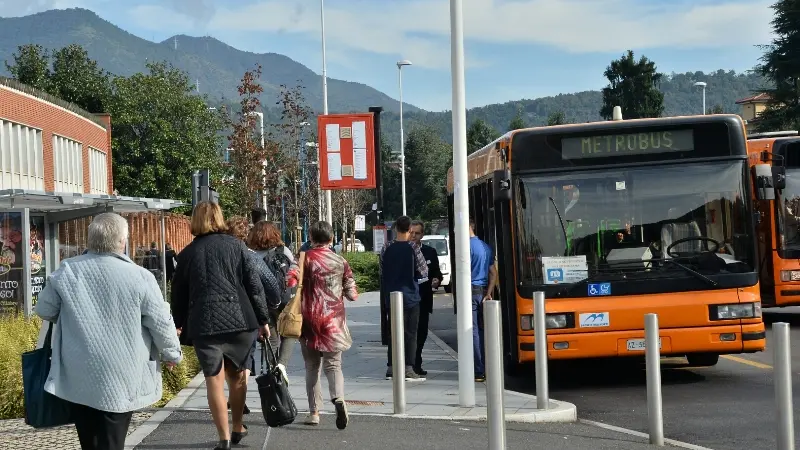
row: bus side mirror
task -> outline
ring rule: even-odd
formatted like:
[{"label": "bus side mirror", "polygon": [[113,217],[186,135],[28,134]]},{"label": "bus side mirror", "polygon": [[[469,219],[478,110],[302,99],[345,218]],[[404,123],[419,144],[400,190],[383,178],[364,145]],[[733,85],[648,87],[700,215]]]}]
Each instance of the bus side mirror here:
[{"label": "bus side mirror", "polygon": [[507,201],[511,201],[511,175],[509,170],[498,170],[493,172],[493,192],[494,202]]},{"label": "bus side mirror", "polygon": [[755,180],[756,196],[758,200],[775,200],[775,188],[773,184],[773,176],[772,167],[768,164],[756,164],[754,167],[754,176]]},{"label": "bus side mirror", "polygon": [[781,166],[772,166],[772,175],[774,187],[777,190],[782,190],[786,188],[786,178],[785,167]]}]

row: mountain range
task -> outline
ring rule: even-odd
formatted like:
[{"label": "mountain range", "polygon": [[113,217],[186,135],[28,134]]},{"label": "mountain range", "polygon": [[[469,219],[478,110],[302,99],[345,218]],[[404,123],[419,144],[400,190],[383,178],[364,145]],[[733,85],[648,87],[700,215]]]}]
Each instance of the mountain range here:
[{"label": "mountain range", "polygon": [[[22,17],[0,18],[0,61],[10,60],[19,45],[38,44],[52,50],[74,43],[81,45],[106,70],[116,75],[125,76],[146,70],[147,61],[167,61],[188,73],[198,84],[201,93],[209,96],[210,102],[228,102],[236,98],[236,87],[245,71],[253,68],[256,63],[262,65],[263,105],[274,105],[281,85],[304,86],[304,95],[309,105],[316,111],[322,110],[322,84],[320,75],[287,56],[274,53],[258,54],[239,50],[211,37],[174,36],[161,42],[152,42],[129,33],[86,9],[75,8],[63,10],[53,10]],[[666,75],[660,86],[665,95],[665,116],[701,113],[701,92],[693,85],[697,81],[707,81],[707,108],[718,105],[725,112],[739,113],[736,100],[749,96],[765,84],[756,74],[720,70],[712,73],[698,72]],[[545,124],[549,113],[563,111],[570,122],[600,121],[599,110],[603,102],[600,91],[587,91],[533,99],[525,99],[475,108],[468,110],[468,122],[481,118],[503,133],[513,118],[519,115],[528,126]],[[364,112],[371,106],[383,106],[386,112],[383,118],[384,139],[391,144],[399,143],[399,101],[365,84],[328,78],[329,112]],[[428,112],[409,104],[404,104],[404,125],[408,131],[422,125],[436,128],[444,140],[451,141],[450,112]],[[0,64],[0,74],[7,73],[4,65]],[[273,110],[267,117],[276,117]]]}]

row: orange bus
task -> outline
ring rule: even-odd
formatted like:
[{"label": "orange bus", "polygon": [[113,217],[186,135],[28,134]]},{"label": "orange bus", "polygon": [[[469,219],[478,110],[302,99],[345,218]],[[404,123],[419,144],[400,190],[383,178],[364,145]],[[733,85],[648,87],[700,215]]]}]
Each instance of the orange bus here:
[{"label": "orange bus", "polygon": [[800,222],[798,218],[800,203],[800,138],[797,131],[786,131],[748,135],[748,146],[751,165],[766,163],[771,164],[776,192],[774,199],[756,200],[755,207],[760,219],[756,226],[758,240],[759,270],[762,301],[764,306],[779,307],[800,304]]},{"label": "orange bus", "polygon": [[[714,366],[721,355],[764,351],[766,342],[761,310],[753,196],[764,192],[754,187],[773,182],[761,172],[753,179],[750,175],[744,122],[736,115],[701,116],[612,121],[533,128],[511,131],[468,157],[469,214],[476,222],[476,233],[495,250],[498,268],[498,297],[502,306],[505,366],[512,371],[534,360],[533,292],[545,291],[549,359],[642,356],[644,352],[644,314],[658,313],[663,356],[685,356],[691,366]],[[447,180],[450,234],[454,236],[453,175],[450,168]],[[451,238],[451,262],[456,261],[455,239]]]}]

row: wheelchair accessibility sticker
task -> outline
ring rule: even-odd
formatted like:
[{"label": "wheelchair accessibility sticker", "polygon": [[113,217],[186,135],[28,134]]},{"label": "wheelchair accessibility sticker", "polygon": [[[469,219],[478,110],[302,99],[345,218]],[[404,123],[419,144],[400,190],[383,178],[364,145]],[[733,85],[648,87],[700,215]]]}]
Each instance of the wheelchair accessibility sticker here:
[{"label": "wheelchair accessibility sticker", "polygon": [[595,313],[583,313],[579,315],[579,327],[583,328],[586,327],[606,327],[610,326],[609,313],[607,312],[599,312]]},{"label": "wheelchair accessibility sticker", "polygon": [[611,283],[593,283],[588,285],[588,296],[605,296],[611,294]]}]

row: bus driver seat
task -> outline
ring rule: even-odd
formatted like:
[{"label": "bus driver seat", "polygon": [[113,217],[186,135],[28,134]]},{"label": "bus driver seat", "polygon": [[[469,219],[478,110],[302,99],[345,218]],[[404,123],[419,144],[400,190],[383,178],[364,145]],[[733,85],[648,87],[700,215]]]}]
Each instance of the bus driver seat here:
[{"label": "bus driver seat", "polygon": [[[697,237],[702,236],[699,226],[696,221],[692,220],[688,222],[679,222],[679,208],[670,208],[668,211],[668,218],[669,222],[663,225],[661,229],[661,249],[663,253],[663,258],[671,258],[667,253],[667,248],[674,242],[678,240],[690,237]],[[698,240],[681,243],[671,250],[678,253],[693,253],[702,251],[702,241]]]}]

